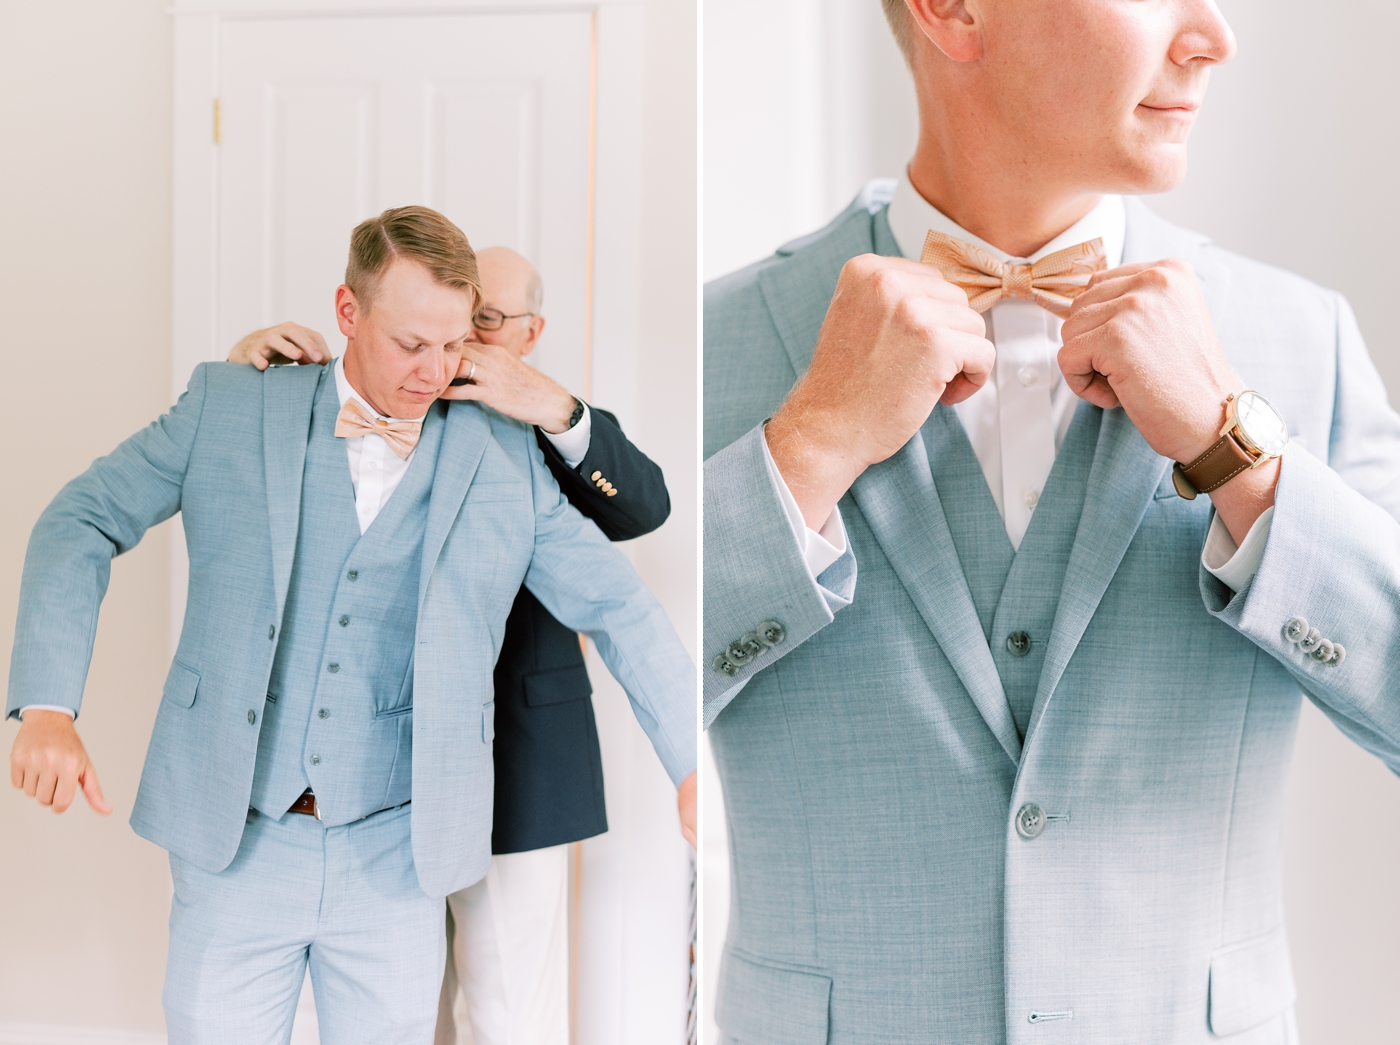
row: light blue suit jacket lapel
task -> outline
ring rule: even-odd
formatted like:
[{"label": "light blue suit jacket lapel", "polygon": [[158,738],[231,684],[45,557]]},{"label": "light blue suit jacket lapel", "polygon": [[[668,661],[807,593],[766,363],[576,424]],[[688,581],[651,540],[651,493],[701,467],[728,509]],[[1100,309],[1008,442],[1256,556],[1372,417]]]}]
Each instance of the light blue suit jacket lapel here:
[{"label": "light blue suit jacket lapel", "polygon": [[441,401],[432,408],[445,411],[446,416],[439,446],[424,540],[420,581],[420,612],[430,579],[448,535],[457,517],[490,437],[490,424],[481,407],[474,403],[461,402],[450,405]]},{"label": "light blue suit jacket lapel", "polygon": [[[1086,497],[1064,582],[1025,741],[1028,747],[1062,676],[1140,524],[1170,463],[1151,449],[1121,408],[1105,412],[1087,488]],[[1218,325],[1228,290],[1228,271],[1201,249],[1209,241],[1166,224],[1135,198],[1126,198],[1127,232],[1123,260],[1125,264],[1173,257],[1184,258],[1195,268],[1209,308]]]},{"label": "light blue suit jacket lapel", "polygon": [[299,525],[303,474],[313,405],[322,380],[333,380],[329,366],[307,366],[294,369],[292,379],[266,380],[263,384],[263,429],[265,478],[269,518],[274,587],[277,621],[281,621],[295,553]]},{"label": "light blue suit jacket lapel", "polygon": [[[918,434],[893,457],[867,470],[852,487],[852,494],[878,542],[976,706],[1013,763],[1019,761],[1021,746],[1015,724],[975,609],[932,476],[923,436]],[[900,253],[883,211],[868,219],[859,212],[843,216],[839,229],[822,241],[822,250],[799,251],[786,266],[760,274],[760,286],[775,325],[798,375],[807,369],[841,268],[853,256],[870,252],[896,256]]]}]

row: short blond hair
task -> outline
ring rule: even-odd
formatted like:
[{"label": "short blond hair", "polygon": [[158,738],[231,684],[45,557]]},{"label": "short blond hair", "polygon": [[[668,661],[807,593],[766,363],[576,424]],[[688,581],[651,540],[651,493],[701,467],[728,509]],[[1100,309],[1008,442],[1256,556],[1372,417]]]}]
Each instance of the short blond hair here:
[{"label": "short blond hair", "polygon": [[910,15],[904,0],[882,0],[885,16],[897,44],[907,63],[912,61],[911,49],[912,45]]},{"label": "short blond hair", "polygon": [[406,206],[390,209],[357,225],[352,234],[345,281],[367,312],[383,272],[398,258],[412,259],[426,266],[437,283],[467,292],[471,295],[473,314],[481,307],[481,290],[476,257],[464,233],[439,212],[423,206]]}]

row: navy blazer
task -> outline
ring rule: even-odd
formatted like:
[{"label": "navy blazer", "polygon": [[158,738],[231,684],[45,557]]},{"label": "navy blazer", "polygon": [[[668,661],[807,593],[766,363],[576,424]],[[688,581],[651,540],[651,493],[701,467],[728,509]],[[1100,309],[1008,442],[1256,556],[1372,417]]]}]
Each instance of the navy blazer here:
[{"label": "navy blazer", "polygon": [[[492,853],[498,854],[528,851],[591,837],[607,830],[601,757],[587,672],[577,633],[555,619],[527,589],[522,586],[510,612],[494,676],[496,698],[495,789]],[[628,540],[656,530],[670,514],[669,496],[661,469],[626,438],[613,415],[593,406],[589,452],[577,468],[570,468],[550,441],[536,430],[545,461],[569,503],[592,520],[611,541]]]}]

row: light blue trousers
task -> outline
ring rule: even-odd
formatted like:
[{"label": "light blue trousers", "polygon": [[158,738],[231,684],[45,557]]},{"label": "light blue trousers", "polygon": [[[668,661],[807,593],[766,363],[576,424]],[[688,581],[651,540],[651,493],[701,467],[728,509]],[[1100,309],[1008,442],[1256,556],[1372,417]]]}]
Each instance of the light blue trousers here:
[{"label": "light blue trousers", "polygon": [[224,871],[210,874],[170,855],[174,889],[164,1003],[169,1043],[178,1045],[287,1045],[309,960],[322,1044],[432,1045],[445,959],[444,904],[425,895],[416,878],[410,840],[410,805],[347,825],[328,828],[311,816],[288,813],[279,822],[251,811],[236,858]]}]

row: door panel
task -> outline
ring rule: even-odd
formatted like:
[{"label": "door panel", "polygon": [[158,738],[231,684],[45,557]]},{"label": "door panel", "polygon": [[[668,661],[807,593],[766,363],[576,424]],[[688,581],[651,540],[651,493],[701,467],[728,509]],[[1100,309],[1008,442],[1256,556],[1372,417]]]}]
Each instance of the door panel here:
[{"label": "door panel", "polygon": [[545,282],[549,329],[531,361],[572,390],[583,392],[587,242],[591,21],[586,13],[242,20],[225,22],[220,39],[221,143],[219,153],[218,337],[228,347],[250,330],[288,318],[320,330],[337,355],[344,348],[333,315],[334,291],[343,278],[350,231],[360,221],[389,207],[418,202],[440,210],[461,227],[475,247],[505,244],[532,258]]}]

